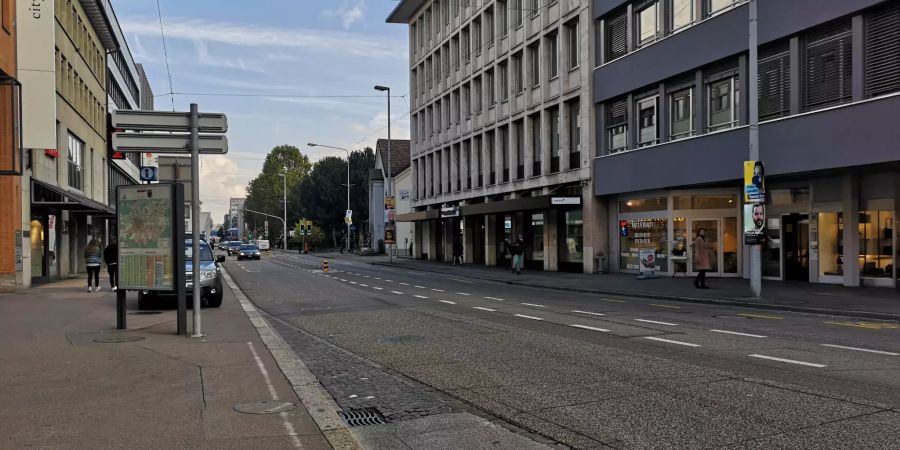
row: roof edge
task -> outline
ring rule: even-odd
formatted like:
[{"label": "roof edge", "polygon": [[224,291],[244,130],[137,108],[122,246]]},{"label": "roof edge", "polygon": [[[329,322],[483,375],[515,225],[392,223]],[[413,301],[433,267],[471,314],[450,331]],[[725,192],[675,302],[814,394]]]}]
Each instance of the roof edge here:
[{"label": "roof edge", "polygon": [[400,2],[386,18],[386,23],[404,24],[408,24],[417,11],[425,4],[427,0],[401,0]]}]

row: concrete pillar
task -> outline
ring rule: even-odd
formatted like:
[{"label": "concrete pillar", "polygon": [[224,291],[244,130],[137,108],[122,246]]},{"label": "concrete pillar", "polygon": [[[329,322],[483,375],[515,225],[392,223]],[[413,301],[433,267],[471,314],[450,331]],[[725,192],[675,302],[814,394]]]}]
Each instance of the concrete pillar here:
[{"label": "concrete pillar", "polygon": [[592,273],[598,270],[595,264],[595,257],[600,251],[608,258],[609,252],[608,231],[607,227],[608,219],[608,211],[605,200],[594,196],[590,185],[586,185],[582,192],[584,245],[583,249],[584,259],[584,273]]},{"label": "concrete pillar", "polygon": [[450,148],[445,148],[441,153],[441,163],[442,193],[446,194],[451,191],[450,168]]},{"label": "concrete pillar", "polygon": [[[532,138],[534,134],[535,122],[536,121],[531,118],[535,116],[531,116],[524,119],[524,138],[525,142],[524,149],[524,166],[525,176],[528,177],[539,175],[533,172],[534,160],[534,143]],[[538,112],[537,118],[538,123],[539,125],[540,116]]]},{"label": "concrete pillar", "polygon": [[481,230],[476,229],[477,223],[474,217],[463,217],[462,219],[464,227],[463,239],[464,255],[464,262],[468,264],[474,263],[474,234]]},{"label": "concrete pillar", "polygon": [[470,165],[470,156],[469,154],[471,146],[469,140],[465,140],[461,142],[459,149],[460,165],[460,190],[464,190],[470,188],[471,186],[468,182],[470,179],[472,171]]},{"label": "concrete pillar", "polygon": [[510,181],[518,179],[518,169],[519,161],[518,150],[520,143],[518,137],[518,128],[522,122],[513,122],[510,128],[510,133],[509,144],[510,142],[509,157]]},{"label": "concrete pillar", "polygon": [[845,286],[855,287],[860,285],[859,246],[859,180],[857,175],[848,174],[842,177],[843,244],[843,270]]},{"label": "concrete pillar", "polygon": [[427,237],[428,259],[430,261],[436,261],[438,252],[438,242],[435,237],[436,233],[435,227],[437,226],[437,220],[429,220],[426,222]]},{"label": "concrete pillar", "polygon": [[558,213],[556,209],[549,209],[544,211],[544,271],[558,271],[558,226]]},{"label": "concrete pillar", "polygon": [[497,254],[496,250],[497,246],[497,239],[496,232],[498,215],[494,214],[489,214],[485,216],[484,242],[485,248],[485,265],[490,266],[497,266]]},{"label": "concrete pillar", "polygon": [[570,113],[569,108],[567,103],[560,103],[559,108],[559,122],[558,126],[559,136],[559,150],[560,160],[559,164],[560,172],[568,170],[570,167],[570,145],[571,139],[569,125],[568,127]]}]

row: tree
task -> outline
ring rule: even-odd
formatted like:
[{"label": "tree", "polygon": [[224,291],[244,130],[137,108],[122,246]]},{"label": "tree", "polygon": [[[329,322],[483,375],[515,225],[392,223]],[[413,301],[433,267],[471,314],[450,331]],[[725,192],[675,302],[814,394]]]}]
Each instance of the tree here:
[{"label": "tree", "polygon": [[[281,145],[273,148],[268,154],[263,165],[262,172],[250,182],[246,190],[247,194],[245,208],[266,213],[278,217],[283,217],[284,182],[280,174],[286,174],[286,181],[289,203],[291,197],[290,193],[295,191],[300,182],[308,176],[312,166],[307,156],[302,154],[298,148],[290,145]],[[250,227],[260,229],[266,217],[250,213],[246,216]],[[269,234],[268,239],[273,239],[281,234],[281,229],[270,221]],[[297,211],[289,209],[288,214],[288,224],[300,217]]]},{"label": "tree", "polygon": [[365,150],[351,152],[350,157],[351,201],[351,208],[354,212],[354,223],[358,224],[357,228],[360,229],[360,223],[368,217],[369,207],[369,181],[370,170],[374,168],[375,164],[375,158],[373,150],[367,147]]},{"label": "tree", "polygon": [[346,205],[346,192],[342,182],[346,177],[346,161],[338,157],[330,156],[322,159],[315,163],[309,175],[301,181],[295,195],[297,204],[295,208],[331,234],[336,247],[337,243],[336,231],[343,225],[343,212]]}]

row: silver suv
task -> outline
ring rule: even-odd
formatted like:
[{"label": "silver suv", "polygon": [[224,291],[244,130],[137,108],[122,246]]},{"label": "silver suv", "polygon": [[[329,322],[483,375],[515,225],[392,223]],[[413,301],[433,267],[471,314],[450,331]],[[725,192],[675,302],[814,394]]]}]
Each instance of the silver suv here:
[{"label": "silver suv", "polygon": [[[203,302],[210,307],[220,307],[223,299],[223,286],[221,273],[217,264],[225,261],[225,255],[214,256],[209,244],[201,239],[200,244],[200,268],[199,285]],[[194,288],[194,277],[192,271],[192,239],[185,239],[185,269],[186,291],[190,298]],[[139,309],[149,309],[159,296],[173,296],[176,292],[144,291],[140,291],[138,295],[138,303]]]}]

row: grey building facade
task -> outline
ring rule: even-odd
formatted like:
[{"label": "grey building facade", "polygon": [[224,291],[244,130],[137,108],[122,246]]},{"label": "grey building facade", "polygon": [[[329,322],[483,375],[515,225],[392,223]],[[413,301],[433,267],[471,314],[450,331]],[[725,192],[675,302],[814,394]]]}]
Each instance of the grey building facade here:
[{"label": "grey building facade", "polygon": [[503,243],[522,235],[525,242],[525,267],[540,270],[593,271],[596,252],[605,245],[605,233],[598,232],[606,220],[591,187],[590,149],[594,146],[590,75],[594,62],[591,4],[586,0],[402,0],[391,14],[387,22],[409,25],[409,45],[412,191],[411,212],[397,216],[397,220],[414,222],[414,257],[450,261],[454,240],[462,240],[464,261],[477,264],[508,265],[511,257]]},{"label": "grey building facade", "polygon": [[[714,248],[713,275],[741,277],[749,274],[749,250],[743,243],[742,164],[748,157],[748,2],[729,0],[593,0],[593,18],[596,22],[593,86],[597,139],[593,166],[595,193],[607,205],[611,271],[637,271],[640,248],[655,248],[658,270],[664,273],[694,272],[690,241],[700,228],[706,228]],[[900,235],[896,214],[900,211],[900,128],[895,124],[900,108],[900,0],[758,0],[760,158],[765,164],[768,203],[766,219],[768,242],[763,249],[764,278],[847,285],[897,287]]]}]

